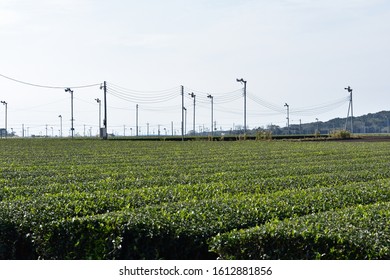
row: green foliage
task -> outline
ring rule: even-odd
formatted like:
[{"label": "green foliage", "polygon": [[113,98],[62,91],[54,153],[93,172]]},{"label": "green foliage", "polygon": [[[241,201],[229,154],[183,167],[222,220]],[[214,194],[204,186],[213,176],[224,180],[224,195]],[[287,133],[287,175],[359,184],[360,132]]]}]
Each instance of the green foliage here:
[{"label": "green foliage", "polygon": [[[308,217],[317,217],[320,224],[329,228],[324,233],[321,245],[331,240],[325,238],[332,225],[326,223],[326,216],[381,203],[384,212],[390,197],[389,143],[365,143],[250,141],[228,142],[210,141],[169,142],[101,141],[94,140],[72,141],[55,139],[17,140],[2,141],[0,155],[0,259],[205,259],[221,257],[230,258],[305,258],[279,249],[279,254],[259,255],[263,247],[254,246],[240,230],[256,231],[269,225],[269,232],[277,231],[280,238],[273,240],[278,244],[289,244],[282,232],[285,221],[296,221],[296,233],[300,222],[309,224]],[[377,254],[372,250],[364,256],[358,249],[363,243],[355,243],[356,235],[347,235],[342,239],[356,245],[348,256],[352,258],[386,258],[386,250],[380,246],[390,235],[385,230],[377,246]],[[310,247],[317,243],[305,235],[304,223],[297,237],[300,241],[297,246]],[[355,225],[358,230],[372,228],[372,222],[364,226],[365,219]],[[345,258],[337,252],[320,257]],[[309,251],[307,258],[319,258],[319,254]],[[219,244],[222,239],[227,240],[225,247]],[[358,216],[351,214],[353,224]]]},{"label": "green foliage", "polygon": [[214,237],[211,242],[211,248],[223,258],[228,259],[348,259],[390,259],[390,242],[389,238],[390,230],[390,202],[363,206],[359,205],[339,210],[330,211],[292,218],[281,221],[277,219],[270,221],[263,225],[243,230],[236,230]]}]

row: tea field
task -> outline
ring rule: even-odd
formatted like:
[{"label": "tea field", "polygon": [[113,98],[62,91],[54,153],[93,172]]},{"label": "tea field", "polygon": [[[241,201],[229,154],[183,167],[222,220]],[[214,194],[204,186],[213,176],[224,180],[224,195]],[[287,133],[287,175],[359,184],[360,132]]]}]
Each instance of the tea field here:
[{"label": "tea field", "polygon": [[225,142],[191,141],[182,142],[154,141],[110,141],[75,139],[2,139],[0,143],[0,259],[266,259],[390,259],[390,142],[339,142],[247,141]]}]

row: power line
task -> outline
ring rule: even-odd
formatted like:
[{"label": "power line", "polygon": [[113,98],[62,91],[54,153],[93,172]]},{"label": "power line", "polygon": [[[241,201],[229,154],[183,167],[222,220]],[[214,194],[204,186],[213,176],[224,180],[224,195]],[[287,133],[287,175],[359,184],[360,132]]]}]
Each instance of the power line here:
[{"label": "power line", "polygon": [[311,107],[297,108],[291,111],[291,114],[296,115],[313,116],[313,115],[325,113],[333,110],[343,105],[348,101],[349,101],[348,97],[343,97],[343,98],[327,103],[321,104],[314,106]]},{"label": "power line", "polygon": [[247,97],[256,103],[273,111],[279,112],[280,113],[284,113],[284,109],[279,106],[266,101],[254,95],[249,92]]},{"label": "power line", "polygon": [[[296,108],[290,111],[290,114],[297,115],[301,115],[310,116],[314,115],[328,112],[337,108],[343,105],[347,101],[349,100],[348,97],[342,97],[342,98],[326,103],[307,107]],[[280,113],[284,113],[284,111],[282,107],[271,103],[264,100],[252,94],[247,95],[251,100],[260,105],[273,111]]]},{"label": "power line", "polygon": [[164,93],[168,92],[177,91],[179,87],[175,87],[167,89],[161,90],[152,90],[144,91],[129,89],[123,87],[112,83],[110,81],[109,86],[110,88],[115,89],[119,92],[126,93],[132,95],[142,94],[149,93]]},{"label": "power line", "polygon": [[[116,97],[116,98],[124,100],[129,102],[140,103],[144,104],[145,103],[158,103],[168,101],[180,96],[178,87],[166,90],[158,91],[148,91],[150,92],[144,91],[144,92],[129,90],[122,87],[117,86],[110,83],[108,86],[108,93]],[[146,93],[152,93],[148,95]]]},{"label": "power line", "polygon": [[112,90],[113,89],[108,89],[109,90],[107,92],[111,95],[117,98],[125,101],[143,104],[154,103],[160,103],[164,102],[177,98],[179,95],[176,93],[170,96],[163,97],[159,96],[157,96],[146,98],[134,97],[122,94]]},{"label": "power line", "polygon": [[209,95],[211,95],[215,97],[214,104],[219,104],[228,103],[236,100],[242,98],[242,89],[238,89],[233,91],[221,93],[206,92],[202,91],[195,90],[188,88],[185,89],[191,92],[193,92],[198,96],[199,103],[204,103],[209,104],[209,101],[207,97]]},{"label": "power line", "polygon": [[76,88],[86,88],[91,87],[100,86],[100,83],[94,84],[84,85],[74,86],[68,87],[70,86],[55,86],[43,85],[27,82],[23,81],[0,74],[0,76],[6,79],[22,84],[30,86],[38,87],[42,88],[57,89]]}]

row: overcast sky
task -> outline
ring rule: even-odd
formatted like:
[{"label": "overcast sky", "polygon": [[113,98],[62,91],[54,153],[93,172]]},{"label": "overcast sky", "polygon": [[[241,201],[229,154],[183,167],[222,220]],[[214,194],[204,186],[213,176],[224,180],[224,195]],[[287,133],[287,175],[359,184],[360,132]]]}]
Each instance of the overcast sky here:
[{"label": "overcast sky", "polygon": [[[127,0],[0,0],[0,74],[25,82],[47,86],[72,87],[107,82],[109,88],[108,101],[108,120],[109,132],[135,134],[136,104],[139,104],[139,125],[143,135],[149,122],[149,134],[156,133],[159,124],[162,133],[171,133],[171,122],[179,134],[181,122],[181,98],[180,86],[184,85],[187,114],[187,130],[192,129],[193,115],[193,100],[187,93],[195,92],[196,98],[196,128],[209,129],[211,109],[209,94],[214,95],[214,118],[218,128],[227,129],[243,124],[244,103],[242,85],[235,80],[240,77],[247,81],[247,124],[249,128],[273,124],[286,126],[286,102],[291,110],[290,123],[324,121],[338,117],[346,117],[348,109],[348,93],[344,88],[350,85],[353,90],[354,116],[390,109],[389,75],[390,71],[390,1],[378,0],[170,0],[163,1],[151,0],[138,1]],[[59,115],[63,116],[64,136],[69,134],[71,114],[70,94],[61,89],[40,88],[19,83],[0,77],[0,99],[8,103],[8,128],[21,135],[22,125],[29,128],[29,134],[45,134],[46,123],[49,128],[48,135],[59,133],[60,120]],[[103,99],[103,92],[98,85],[90,88],[74,88],[74,115],[76,132],[82,135],[92,127],[92,135],[97,133],[99,108],[95,98]],[[5,106],[0,106],[0,127],[4,126]]]}]

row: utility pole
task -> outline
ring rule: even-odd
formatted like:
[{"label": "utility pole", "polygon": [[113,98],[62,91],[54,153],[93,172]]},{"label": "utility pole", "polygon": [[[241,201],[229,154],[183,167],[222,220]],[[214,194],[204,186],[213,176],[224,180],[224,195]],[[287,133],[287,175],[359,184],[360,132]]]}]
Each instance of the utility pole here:
[{"label": "utility pole", "polygon": [[347,124],[350,111],[351,111],[351,117],[350,121],[351,129],[351,133],[353,133],[353,108],[352,95],[352,91],[353,91],[351,87],[349,85],[348,87],[344,89],[347,90],[350,94],[350,99],[348,111],[345,127],[345,130],[347,130]]},{"label": "utility pole", "polygon": [[98,98],[94,99],[96,100],[99,106],[99,132],[101,128],[101,100]]},{"label": "utility pole", "polygon": [[174,136],[174,125],[172,120],[171,123],[171,135]]},{"label": "utility pole", "polygon": [[289,123],[289,106],[286,102],[284,106],[287,107],[287,119],[286,117],[287,121],[287,124],[288,134],[290,134]]},{"label": "utility pole", "polygon": [[74,136],[74,125],[73,110],[73,90],[69,89],[71,88],[67,88],[66,87],[65,92],[70,92],[71,94],[71,135],[73,139]]},{"label": "utility pole", "polygon": [[193,108],[194,106],[193,111],[193,132],[194,136],[196,135],[195,122],[195,115],[196,117],[195,112],[196,100],[196,96],[192,91],[192,93],[188,95],[192,96],[190,97],[194,99],[193,104]]},{"label": "utility pole", "polygon": [[182,102],[182,114],[181,127],[182,141],[184,141],[184,134],[185,130],[184,125],[184,110],[186,110],[186,108],[184,106],[184,87],[182,84],[181,88]]},{"label": "utility pole", "polygon": [[7,110],[8,103],[4,101],[1,101],[2,104],[5,105],[5,138],[7,138],[7,133],[8,135],[7,128],[7,122],[8,124],[7,120],[7,118],[8,112],[7,114],[8,108]]},{"label": "utility pole", "polygon": [[138,110],[139,106],[140,105],[136,104],[136,136],[138,136]]},{"label": "utility pole", "polygon": [[149,136],[149,125],[151,124],[147,123],[147,136]]},{"label": "utility pole", "polygon": [[210,126],[211,132],[211,136],[213,136],[213,97],[210,93],[207,97],[211,99],[211,128]]},{"label": "utility pole", "polygon": [[60,118],[60,137],[64,136],[63,135],[62,130],[62,115],[57,116]]},{"label": "utility pole", "polygon": [[101,137],[105,140],[107,140],[108,136],[107,130],[108,132],[107,119],[107,85],[105,80],[103,84],[103,85],[99,88],[104,90],[104,119],[103,121],[104,129],[103,133],[100,132]]},{"label": "utility pole", "polygon": [[185,107],[183,107],[184,112],[185,110],[185,116],[184,129],[184,133],[186,136],[187,132],[187,108]]},{"label": "utility pole", "polygon": [[246,121],[246,94],[247,96],[246,91],[246,85],[247,81],[245,81],[245,80],[241,78],[242,79],[236,79],[237,82],[240,82],[244,84],[244,134],[246,134],[246,128],[247,130]]},{"label": "utility pole", "polygon": [[300,122],[299,127],[299,133],[302,134],[302,126],[301,119],[298,121]]}]

